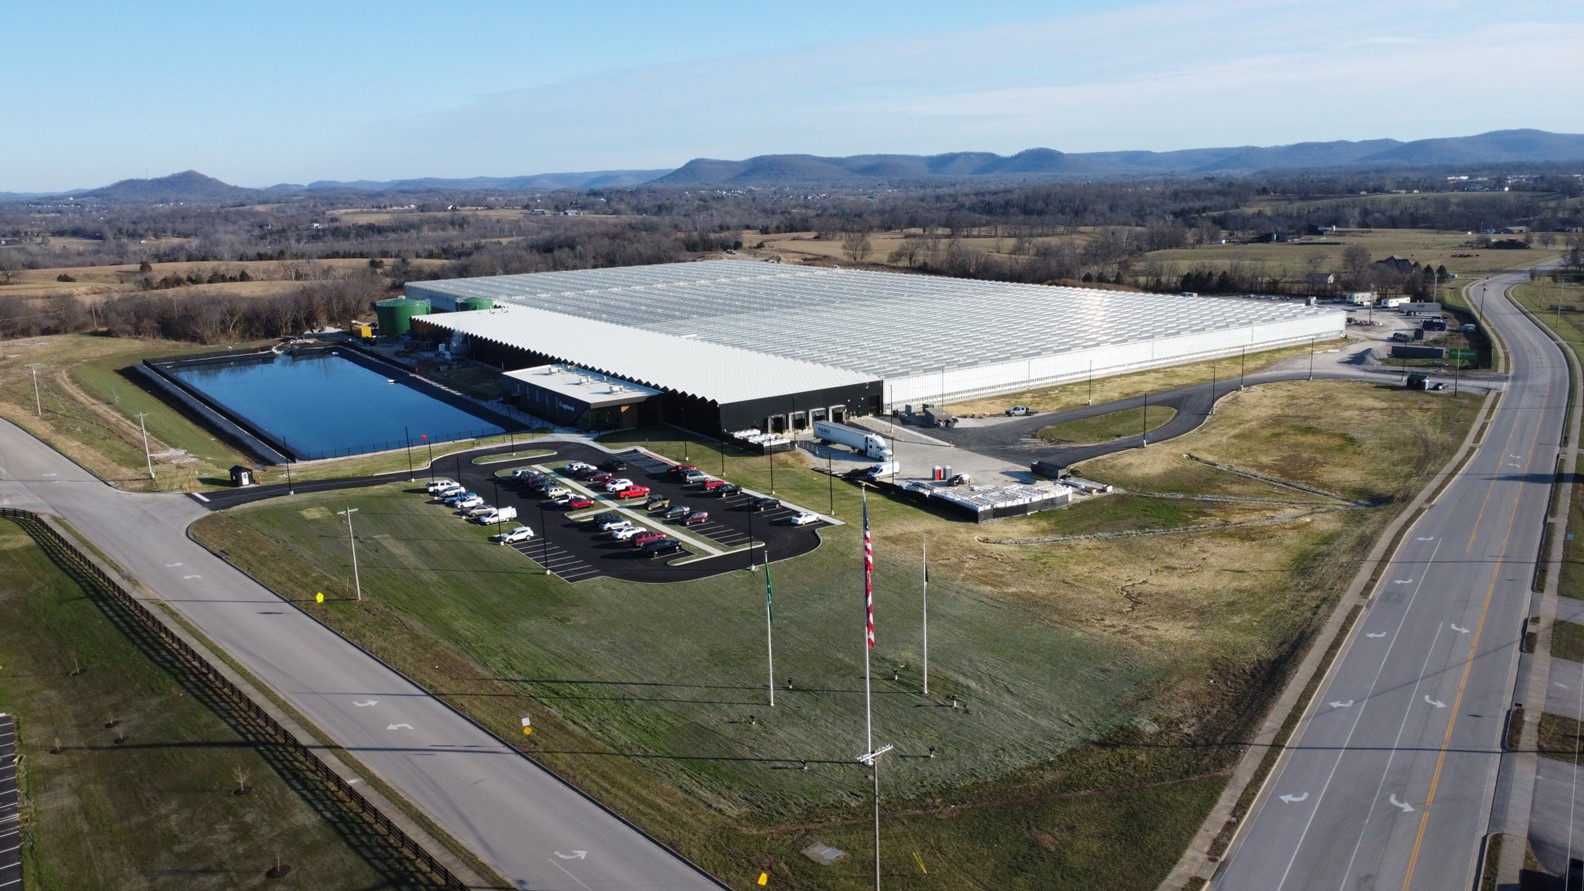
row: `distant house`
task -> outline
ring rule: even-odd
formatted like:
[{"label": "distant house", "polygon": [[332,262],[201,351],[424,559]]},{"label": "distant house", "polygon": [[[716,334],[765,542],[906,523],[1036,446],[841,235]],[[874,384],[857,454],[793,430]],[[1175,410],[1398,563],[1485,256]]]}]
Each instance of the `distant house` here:
[{"label": "distant house", "polygon": [[1406,273],[1411,272],[1419,265],[1414,261],[1394,255],[1378,261],[1373,264],[1377,268],[1394,273]]},{"label": "distant house", "polygon": [[1308,290],[1315,291],[1328,291],[1336,283],[1336,276],[1332,273],[1317,273],[1310,273],[1306,275],[1306,285]]}]

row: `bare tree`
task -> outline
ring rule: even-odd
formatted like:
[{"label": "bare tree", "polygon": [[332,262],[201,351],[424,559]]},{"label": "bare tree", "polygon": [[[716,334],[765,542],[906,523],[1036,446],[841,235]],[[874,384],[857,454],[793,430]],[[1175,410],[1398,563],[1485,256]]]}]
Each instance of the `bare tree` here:
[{"label": "bare tree", "polygon": [[863,262],[868,256],[872,249],[872,245],[867,227],[856,227],[845,230],[842,237],[842,246],[844,254],[853,262]]},{"label": "bare tree", "polygon": [[1368,248],[1361,245],[1353,245],[1344,249],[1342,257],[1343,271],[1350,287],[1361,288],[1372,283],[1372,259]]}]

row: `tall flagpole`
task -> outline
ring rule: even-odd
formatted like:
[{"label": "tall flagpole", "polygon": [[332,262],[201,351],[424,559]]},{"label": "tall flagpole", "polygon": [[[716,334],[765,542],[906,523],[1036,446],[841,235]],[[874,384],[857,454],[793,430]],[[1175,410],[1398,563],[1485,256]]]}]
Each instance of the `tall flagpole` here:
[{"label": "tall flagpole", "polygon": [[865,659],[866,752],[873,751],[870,651],[875,645],[873,617],[873,592],[872,588],[873,558],[872,541],[867,510],[867,488],[863,487],[863,538],[865,605],[866,614],[864,655]]},{"label": "tall flagpole", "polygon": [[769,706],[774,707],[775,676],[773,665],[773,644],[772,640],[773,612],[772,602],[773,598],[768,558],[768,548],[764,552],[764,569],[766,585],[767,648]]},{"label": "tall flagpole", "polygon": [[866,612],[864,656],[865,663],[866,746],[863,760],[871,767],[873,780],[874,854],[874,874],[876,891],[880,891],[880,845],[878,759],[883,752],[875,750],[872,737],[871,665],[870,651],[875,645],[873,610],[873,557],[872,540],[867,509],[867,487],[863,487],[863,532],[865,607]]},{"label": "tall flagpole", "polygon": [[927,539],[921,539],[922,545],[923,573],[923,584],[922,588],[923,604],[922,612],[923,634],[923,694],[928,696],[928,677],[929,673],[928,650],[928,586]]}]

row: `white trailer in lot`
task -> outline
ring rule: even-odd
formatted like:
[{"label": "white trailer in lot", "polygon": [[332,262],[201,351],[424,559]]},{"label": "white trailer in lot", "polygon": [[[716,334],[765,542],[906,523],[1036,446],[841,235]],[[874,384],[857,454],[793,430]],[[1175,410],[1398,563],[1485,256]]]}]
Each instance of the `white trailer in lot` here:
[{"label": "white trailer in lot", "polygon": [[816,421],[813,430],[815,438],[823,442],[845,445],[868,457],[880,460],[887,460],[893,458],[893,452],[881,436],[864,430],[828,421]]}]

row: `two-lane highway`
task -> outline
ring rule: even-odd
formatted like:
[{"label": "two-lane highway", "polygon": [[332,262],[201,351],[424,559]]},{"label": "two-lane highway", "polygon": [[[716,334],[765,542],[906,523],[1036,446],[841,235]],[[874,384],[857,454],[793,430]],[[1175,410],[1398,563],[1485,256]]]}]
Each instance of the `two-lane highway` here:
[{"label": "two-lane highway", "polygon": [[1459,889],[1472,887],[1479,843],[1487,827],[1516,664],[1553,479],[1568,391],[1566,364],[1557,347],[1500,294],[1522,277],[1511,274],[1474,288],[1488,287],[1486,317],[1507,338],[1512,364],[1510,382],[1472,458],[1409,531],[1213,882],[1217,889]]}]

